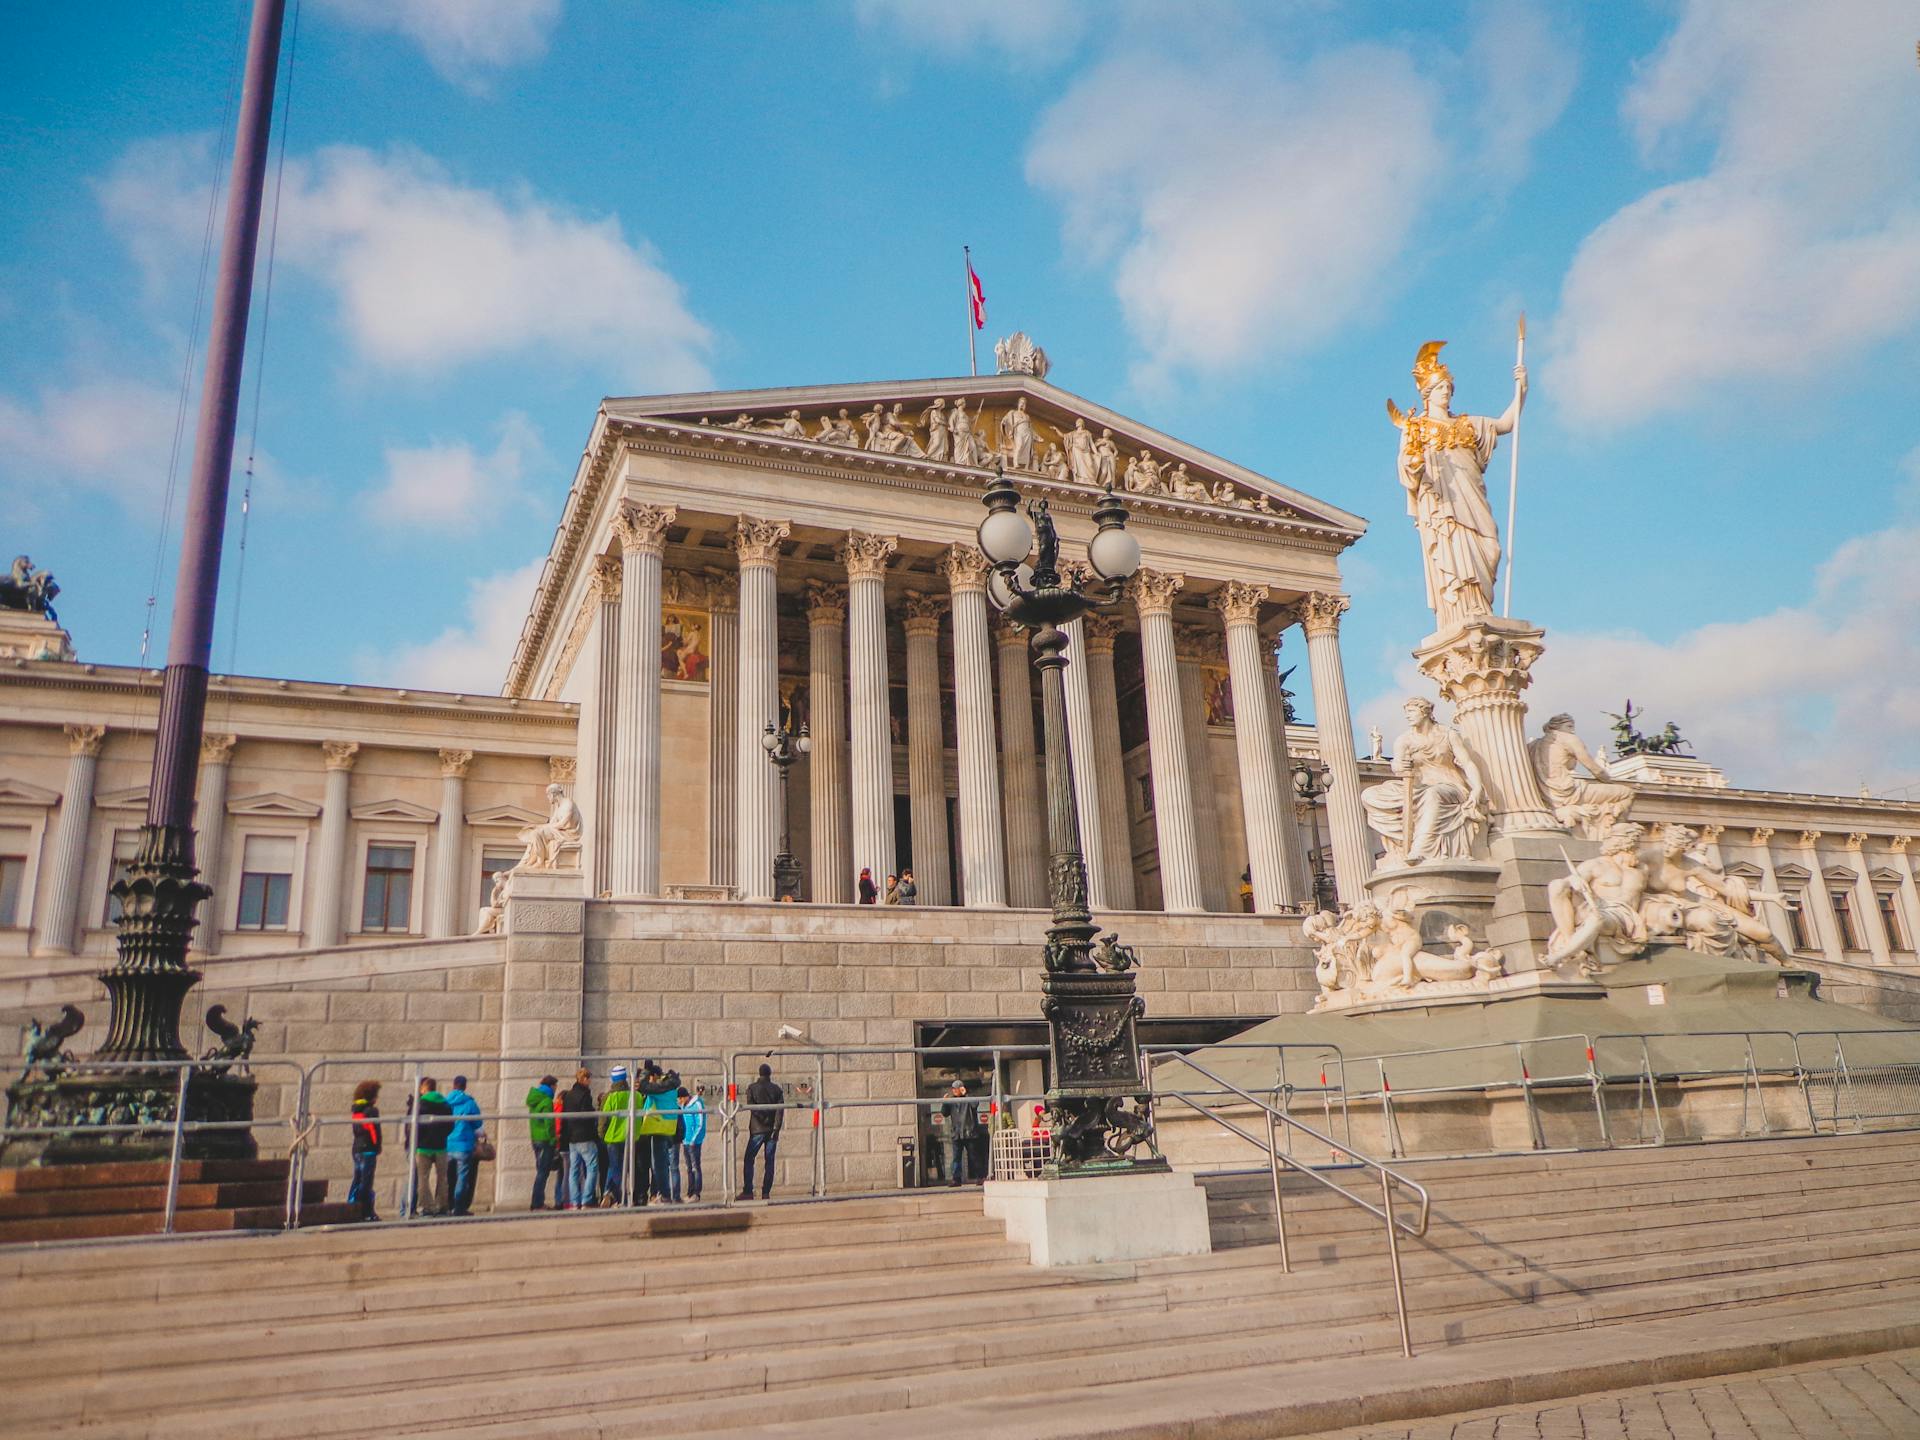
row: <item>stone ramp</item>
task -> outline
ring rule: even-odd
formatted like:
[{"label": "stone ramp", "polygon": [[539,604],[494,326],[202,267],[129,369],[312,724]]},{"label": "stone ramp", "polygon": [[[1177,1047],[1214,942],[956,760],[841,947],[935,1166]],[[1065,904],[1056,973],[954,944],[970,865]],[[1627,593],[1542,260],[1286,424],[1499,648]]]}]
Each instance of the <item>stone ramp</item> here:
[{"label": "stone ramp", "polygon": [[1746,1354],[1776,1343],[1864,1345],[1920,1321],[1920,1135],[1879,1135],[1410,1165],[1435,1194],[1430,1237],[1403,1247],[1417,1358],[1402,1361],[1379,1223],[1298,1177],[1286,1189],[1294,1273],[1280,1272],[1265,1175],[1211,1182],[1215,1255],[1047,1272],[1030,1268],[968,1191],[723,1211],[595,1213],[502,1221],[361,1227],[293,1235],[0,1250],[0,1345],[36,1357],[32,1373],[14,1375],[0,1433],[82,1437],[631,1435],[976,1433],[1043,1436],[1287,1434],[1390,1416],[1383,1410],[1329,1412],[1306,1429],[1248,1429],[1227,1413],[1265,1414],[1302,1396],[1383,1385],[1404,1404],[1435,1376],[1481,1376],[1473,1398],[1443,1395],[1450,1409],[1484,1405],[1485,1375],[1605,1357],[1729,1354],[1729,1325],[1754,1325]]}]

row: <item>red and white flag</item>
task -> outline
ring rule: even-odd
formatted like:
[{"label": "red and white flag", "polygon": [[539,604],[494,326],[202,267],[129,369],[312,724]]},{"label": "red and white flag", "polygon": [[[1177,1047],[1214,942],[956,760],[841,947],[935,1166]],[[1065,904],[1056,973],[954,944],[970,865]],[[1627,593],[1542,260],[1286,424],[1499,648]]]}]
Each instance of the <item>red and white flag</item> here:
[{"label": "red and white flag", "polygon": [[970,310],[972,322],[975,329],[984,329],[986,322],[986,306],[983,286],[970,261],[970,251],[968,251],[966,261]]}]

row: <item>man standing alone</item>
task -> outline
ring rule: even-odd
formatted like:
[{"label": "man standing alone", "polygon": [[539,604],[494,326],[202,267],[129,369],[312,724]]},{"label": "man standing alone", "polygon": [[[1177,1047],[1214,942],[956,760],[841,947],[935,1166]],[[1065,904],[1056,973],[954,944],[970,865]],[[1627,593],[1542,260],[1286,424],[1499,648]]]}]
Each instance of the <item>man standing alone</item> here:
[{"label": "man standing alone", "polygon": [[772,1080],[770,1066],[763,1063],[759,1068],[759,1078],[749,1087],[747,1098],[750,1108],[749,1135],[744,1162],[742,1190],[737,1198],[744,1201],[753,1198],[753,1182],[756,1156],[763,1156],[761,1200],[769,1199],[773,1182],[778,1140],[783,1123],[784,1090]]}]

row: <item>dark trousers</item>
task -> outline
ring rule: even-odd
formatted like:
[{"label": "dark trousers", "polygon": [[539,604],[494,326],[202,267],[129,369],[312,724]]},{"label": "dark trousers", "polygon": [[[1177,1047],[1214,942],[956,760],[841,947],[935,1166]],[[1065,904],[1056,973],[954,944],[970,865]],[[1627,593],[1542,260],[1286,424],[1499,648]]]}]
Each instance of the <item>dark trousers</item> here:
[{"label": "dark trousers", "polygon": [[953,1185],[960,1185],[964,1178],[978,1178],[977,1174],[968,1176],[965,1171],[978,1169],[973,1160],[971,1140],[949,1138],[944,1141],[949,1182]]},{"label": "dark trousers", "polygon": [[650,1137],[635,1133],[632,1137],[633,1176],[631,1190],[633,1204],[645,1204],[657,1187],[659,1178],[654,1167],[654,1148]]},{"label": "dark trousers", "polygon": [[685,1160],[686,1182],[685,1194],[688,1200],[700,1199],[703,1183],[702,1160],[702,1142],[697,1141],[681,1146],[682,1154]]},{"label": "dark trousers", "polygon": [[769,1198],[774,1179],[775,1161],[779,1136],[777,1131],[763,1134],[749,1134],[744,1160],[742,1194],[750,1195],[754,1188],[753,1181],[756,1155],[763,1155],[763,1181],[760,1194],[762,1199]]},{"label": "dark trousers", "polygon": [[359,1206],[361,1219],[370,1220],[375,1217],[374,1198],[374,1177],[379,1156],[376,1151],[353,1155],[352,1179],[346,1203]]},{"label": "dark trousers", "polygon": [[681,1145],[670,1136],[653,1136],[651,1140],[653,1172],[653,1194],[671,1203],[677,1203],[680,1199],[679,1167],[678,1154]]},{"label": "dark trousers", "polygon": [[[556,1143],[549,1142],[533,1142],[532,1147],[535,1163],[535,1171],[531,1201],[531,1209],[547,1209],[547,1189],[550,1178],[560,1170]],[[564,1200],[565,1182],[563,1177],[557,1189],[556,1201]]]}]

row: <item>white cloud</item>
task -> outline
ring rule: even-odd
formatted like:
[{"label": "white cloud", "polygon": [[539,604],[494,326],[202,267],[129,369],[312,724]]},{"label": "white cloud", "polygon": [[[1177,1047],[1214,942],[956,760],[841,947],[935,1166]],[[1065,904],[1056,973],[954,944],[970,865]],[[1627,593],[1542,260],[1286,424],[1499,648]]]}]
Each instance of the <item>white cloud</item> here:
[{"label": "white cloud", "polygon": [[[9,508],[27,514],[69,489],[105,493],[136,509],[157,511],[162,503],[175,425],[177,394],[141,381],[100,379],[63,387],[42,387],[31,399],[0,395],[0,493]],[[192,441],[189,425],[179,462],[179,482],[184,490]]]},{"label": "white cloud", "polygon": [[1470,119],[1478,139],[1478,162],[1492,188],[1500,193],[1512,188],[1526,172],[1533,143],[1558,120],[1572,97],[1579,70],[1578,57],[1565,31],[1568,18],[1553,16],[1532,0],[1495,0],[1479,8],[1467,53],[1467,71],[1479,99]]},{"label": "white cloud", "polygon": [[464,621],[421,645],[407,646],[362,664],[370,682],[415,689],[495,694],[502,684],[545,562],[543,558],[515,569],[471,582]]},{"label": "white cloud", "polygon": [[1712,147],[1711,165],[1699,176],[1659,187],[1615,213],[1584,241],[1565,278],[1552,348],[1556,384],[1572,415],[1594,422],[1683,406],[1724,385],[1799,378],[1838,362],[1875,342],[1907,333],[1920,321],[1920,88],[1914,84],[1912,10],[1907,0],[1863,0],[1838,6],[1691,0],[1671,37],[1641,70],[1623,102],[1624,119],[1644,152],[1658,158],[1703,141]]},{"label": "white cloud", "polygon": [[[694,389],[708,381],[702,356],[710,341],[708,329],[687,310],[680,287],[644,241],[628,241],[617,219],[578,216],[522,187],[503,192],[461,184],[430,158],[408,150],[381,154],[342,145],[287,164],[277,263],[320,281],[335,301],[339,324],[360,356],[384,369],[425,373],[471,361],[534,350],[610,366],[609,388]],[[152,278],[185,252],[198,253],[205,206],[204,137],[143,142],[131,147],[97,189],[109,221],[128,241]]]},{"label": "white cloud", "polygon": [[481,89],[488,73],[542,57],[562,12],[561,0],[321,0],[326,11],[352,28],[400,35],[418,46],[434,69],[446,79],[469,89]]},{"label": "white cloud", "polygon": [[502,512],[524,498],[521,481],[542,452],[537,434],[529,418],[515,410],[499,424],[499,440],[491,452],[481,453],[465,442],[437,442],[418,447],[389,447],[384,451],[385,475],[380,486],[363,497],[366,509],[380,520],[401,527],[451,528],[468,531],[502,521]]},{"label": "white cloud", "polygon": [[1082,0],[974,0],[961,6],[949,0],[856,0],[855,12],[860,24],[883,32],[889,40],[923,48],[944,56],[964,55],[985,47],[996,51],[1017,68],[1038,68],[1062,61],[1083,35],[1088,17]]}]

